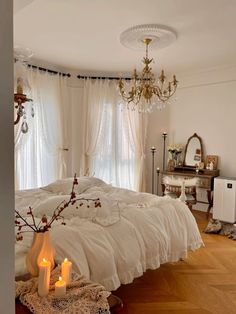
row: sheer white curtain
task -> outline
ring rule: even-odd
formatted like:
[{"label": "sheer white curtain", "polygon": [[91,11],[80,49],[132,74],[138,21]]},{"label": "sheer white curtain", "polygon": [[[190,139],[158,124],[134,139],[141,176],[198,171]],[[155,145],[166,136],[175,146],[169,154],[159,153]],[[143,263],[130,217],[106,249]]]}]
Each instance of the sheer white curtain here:
[{"label": "sheer white curtain", "polygon": [[128,110],[120,105],[120,99],[117,88],[117,81],[113,80],[92,80],[88,79],[84,81],[83,115],[84,117],[83,123],[84,137],[83,153],[82,160],[83,160],[82,171],[84,172],[89,168],[89,173],[101,178],[107,182],[111,183],[116,186],[123,187],[140,191],[145,189],[144,184],[144,167],[145,145],[147,122],[147,115],[142,115],[135,111]]},{"label": "sheer white curtain", "polygon": [[29,129],[28,133],[24,134],[20,132],[21,122],[15,127],[15,173],[16,189],[22,189],[33,188],[45,185],[52,181],[65,175],[66,167],[63,147],[67,147],[68,136],[67,138],[67,121],[63,115],[64,109],[66,105],[66,99],[68,100],[67,78],[59,75],[54,75],[34,69],[29,69],[28,72],[31,89],[31,97],[34,103],[35,116],[31,119],[30,112],[30,104],[25,106],[27,113],[27,121],[29,118]]}]

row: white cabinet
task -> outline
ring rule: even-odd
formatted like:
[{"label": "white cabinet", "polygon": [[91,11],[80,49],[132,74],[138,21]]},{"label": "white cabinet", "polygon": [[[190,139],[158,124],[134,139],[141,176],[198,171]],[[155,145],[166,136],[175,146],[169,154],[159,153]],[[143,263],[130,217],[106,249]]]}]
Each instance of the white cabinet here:
[{"label": "white cabinet", "polygon": [[213,218],[215,219],[219,219],[219,220],[231,223],[235,223],[236,219],[236,178],[224,177],[216,177],[214,180],[214,188],[213,211]]}]

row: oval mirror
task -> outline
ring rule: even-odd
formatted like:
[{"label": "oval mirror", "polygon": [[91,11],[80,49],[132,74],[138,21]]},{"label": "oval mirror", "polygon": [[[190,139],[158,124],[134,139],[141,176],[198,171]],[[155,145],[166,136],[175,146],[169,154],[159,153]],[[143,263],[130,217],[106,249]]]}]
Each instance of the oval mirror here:
[{"label": "oval mirror", "polygon": [[189,166],[194,167],[201,162],[203,162],[203,152],[202,141],[200,137],[195,133],[194,134],[194,135],[189,138],[186,145],[185,149],[184,162],[184,166]]}]

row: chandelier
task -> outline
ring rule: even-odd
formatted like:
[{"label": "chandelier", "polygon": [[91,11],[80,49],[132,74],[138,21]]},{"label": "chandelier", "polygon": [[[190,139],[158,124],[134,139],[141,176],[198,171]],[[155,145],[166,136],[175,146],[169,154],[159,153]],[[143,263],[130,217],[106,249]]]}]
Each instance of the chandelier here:
[{"label": "chandelier", "polygon": [[153,59],[148,57],[148,52],[150,45],[152,49],[156,48],[160,49],[168,46],[176,40],[177,34],[173,29],[167,26],[154,23],[152,24],[142,24],[133,26],[123,31],[120,36],[120,41],[123,46],[130,49],[143,49],[146,44],[146,55],[142,60],[144,67],[139,76],[135,68],[131,79],[120,79],[118,86],[119,92],[122,99],[121,103],[126,104],[128,108],[136,109],[140,112],[150,112],[155,108],[162,109],[174,94],[177,88],[178,82],[175,75],[174,75],[172,80],[168,82],[165,75],[164,71],[162,70],[159,76],[155,78],[151,66]]},{"label": "chandelier", "polygon": [[31,89],[29,84],[28,77],[27,64],[28,58],[32,56],[32,54],[29,49],[25,49],[17,47],[15,50],[15,55],[14,74],[15,84],[14,103],[15,113],[16,117],[14,121],[14,125],[18,124],[21,120],[21,118],[23,119],[21,125],[20,129],[23,134],[27,133],[29,129],[27,119],[27,114],[28,110],[26,110],[25,105],[27,102],[31,102],[31,117],[34,117],[35,113],[34,114],[33,100],[26,95],[31,93]]},{"label": "chandelier", "polygon": [[127,104],[128,108],[131,105],[134,111],[137,107],[140,112],[150,112],[155,107],[161,109],[164,105],[170,98],[175,93],[178,83],[175,75],[173,75],[173,80],[166,83],[166,77],[163,69],[157,81],[150,66],[154,59],[150,59],[148,55],[148,48],[153,39],[149,38],[146,38],[142,41],[146,46],[146,55],[143,59],[144,67],[140,76],[139,77],[135,68],[131,81],[131,88],[127,93],[126,89],[125,84],[123,79],[119,79],[118,85],[120,94],[122,98]]}]

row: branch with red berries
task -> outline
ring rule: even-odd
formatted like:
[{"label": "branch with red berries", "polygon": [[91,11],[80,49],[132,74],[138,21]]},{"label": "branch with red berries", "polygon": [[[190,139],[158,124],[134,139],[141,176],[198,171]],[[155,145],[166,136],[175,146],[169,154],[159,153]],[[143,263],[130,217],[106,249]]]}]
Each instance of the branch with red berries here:
[{"label": "branch with red berries", "polygon": [[[16,241],[24,239],[22,233],[31,231],[36,232],[45,232],[49,230],[56,219],[56,221],[61,220],[61,225],[66,225],[64,220],[63,211],[70,205],[76,204],[76,209],[86,204],[87,208],[90,208],[90,203],[93,202],[95,208],[101,207],[101,204],[99,198],[94,199],[92,198],[77,198],[75,191],[75,185],[78,185],[78,180],[75,173],[72,188],[70,195],[70,199],[67,201],[62,201],[54,210],[52,216],[48,219],[47,215],[43,215],[43,216],[37,225],[35,219],[34,215],[33,210],[30,206],[27,213],[27,217],[22,216],[19,211],[15,210],[15,227],[17,228]],[[30,224],[27,219],[29,217],[32,219]],[[25,230],[26,227],[29,230]]]}]

